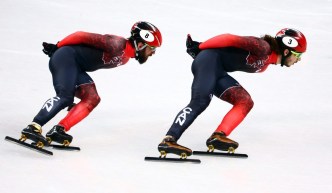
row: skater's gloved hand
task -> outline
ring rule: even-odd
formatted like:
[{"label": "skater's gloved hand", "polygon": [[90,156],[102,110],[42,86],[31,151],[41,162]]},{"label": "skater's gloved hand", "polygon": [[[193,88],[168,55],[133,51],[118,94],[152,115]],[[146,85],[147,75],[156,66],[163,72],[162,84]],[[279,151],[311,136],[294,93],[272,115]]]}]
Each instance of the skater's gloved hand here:
[{"label": "skater's gloved hand", "polygon": [[42,51],[47,55],[50,57],[54,54],[54,52],[58,49],[57,44],[55,44],[43,42],[42,45],[43,45],[43,49]]},{"label": "skater's gloved hand", "polygon": [[186,42],[187,52],[194,60],[198,54],[201,50],[199,48],[199,44],[200,46],[201,42],[193,41],[190,35],[191,34],[188,34]]}]

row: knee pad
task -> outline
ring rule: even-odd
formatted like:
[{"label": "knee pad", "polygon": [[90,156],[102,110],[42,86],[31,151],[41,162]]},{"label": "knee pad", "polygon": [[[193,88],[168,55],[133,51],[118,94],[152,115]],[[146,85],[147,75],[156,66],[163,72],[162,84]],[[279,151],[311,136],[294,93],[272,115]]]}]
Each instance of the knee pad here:
[{"label": "knee pad", "polygon": [[99,104],[101,99],[100,98],[98,94],[94,83],[89,83],[91,84],[84,84],[79,86],[75,94],[75,96],[81,99],[81,102],[86,104],[88,109],[91,111]]}]

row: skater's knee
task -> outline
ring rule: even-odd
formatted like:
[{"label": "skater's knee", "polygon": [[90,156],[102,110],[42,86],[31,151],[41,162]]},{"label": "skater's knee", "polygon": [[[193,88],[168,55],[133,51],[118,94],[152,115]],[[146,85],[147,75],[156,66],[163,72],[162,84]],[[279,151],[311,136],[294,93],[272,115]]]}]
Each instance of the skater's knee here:
[{"label": "skater's knee", "polygon": [[90,111],[91,111],[100,103],[101,99],[97,92],[96,88],[94,83],[90,83],[92,84],[88,84],[80,85],[77,90],[75,96],[81,99],[81,102],[85,103]]},{"label": "skater's knee", "polygon": [[67,107],[73,103],[74,99],[73,97],[67,97],[59,95],[56,96],[51,98],[46,101],[43,107],[43,109],[45,109],[48,111],[46,112],[54,111],[58,111]]},{"label": "skater's knee", "polygon": [[197,99],[192,99],[189,105],[187,105],[193,107],[193,109],[195,109],[198,114],[199,112],[199,114],[205,110],[209,105],[210,104],[210,100],[209,98],[203,99],[205,98],[195,98]]},{"label": "skater's knee", "polygon": [[74,100],[74,96],[63,96],[59,95],[58,97],[60,98],[60,104],[62,108],[65,108],[73,104]]},{"label": "skater's knee", "polygon": [[252,99],[250,98],[252,97],[247,97],[249,98],[245,98],[245,99],[240,101],[233,106],[237,106],[241,108],[243,112],[247,114],[248,113],[250,112],[254,105],[254,103]]},{"label": "skater's knee", "polygon": [[198,110],[201,112],[202,112],[209,106],[210,102],[211,101],[201,101],[199,104]]},{"label": "skater's knee", "polygon": [[100,103],[101,99],[99,95],[96,95],[93,99],[92,101],[91,99],[91,103],[94,108]]},{"label": "skater's knee", "polygon": [[56,90],[57,96],[53,98],[58,98],[59,100],[59,105],[63,108],[67,107],[73,104],[74,100],[74,94],[72,92],[68,91],[60,86],[56,86]]},{"label": "skater's knee", "polygon": [[244,110],[248,112],[253,108],[254,104],[253,100],[250,95],[243,87],[239,86],[240,87],[234,87],[230,88],[223,93],[220,98],[225,101],[235,106],[243,106]]},{"label": "skater's knee", "polygon": [[254,104],[254,103],[250,95],[248,94],[249,95],[244,95],[238,98],[239,99],[235,101],[234,106],[241,106],[244,112],[248,113],[253,108]]},{"label": "skater's knee", "polygon": [[246,103],[250,106],[253,106],[253,101],[250,95],[243,87],[239,86],[240,87],[233,87],[226,90],[219,98],[234,105],[241,103]]},{"label": "skater's knee", "polygon": [[248,97],[246,104],[248,105],[246,105],[248,109],[249,112],[253,107],[254,106],[254,102],[250,96],[249,95],[249,99]]},{"label": "skater's knee", "polygon": [[238,97],[237,101],[235,101],[235,105],[240,104],[240,105],[244,105],[249,112],[253,107],[254,105],[254,103],[251,97],[248,93],[246,93]]},{"label": "skater's knee", "polygon": [[84,98],[82,98],[82,102],[85,102],[86,103],[89,110],[90,111],[91,111],[99,104],[101,100],[99,96],[98,95],[90,96],[90,95]]}]

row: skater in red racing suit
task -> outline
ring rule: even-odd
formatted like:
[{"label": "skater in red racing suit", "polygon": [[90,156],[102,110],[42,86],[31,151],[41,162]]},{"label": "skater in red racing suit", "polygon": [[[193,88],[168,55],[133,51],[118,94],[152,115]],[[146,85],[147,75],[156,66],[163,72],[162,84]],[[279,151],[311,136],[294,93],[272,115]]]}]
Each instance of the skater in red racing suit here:
[{"label": "skater in red racing suit", "polygon": [[[160,47],[162,43],[162,37],[160,31],[152,24],[148,22],[136,22],[131,29],[131,35],[128,39],[114,35],[106,35],[84,32],[77,32],[68,36],[56,44],[43,43],[44,48],[43,52],[50,57],[49,66],[52,76],[54,88],[56,92],[56,96],[49,98],[30,124],[22,130],[22,141],[28,139],[46,145],[52,141],[69,146],[73,137],[66,133],[76,124],[88,116],[91,111],[99,104],[100,100],[94,81],[87,73],[100,69],[114,68],[125,64],[133,57],[141,64],[145,63],[149,57],[155,53],[157,47]],[[71,107],[66,117],[63,119],[46,134],[46,138],[42,136],[42,127],[59,112],[66,107]],[[72,105],[75,97],[81,99],[78,104]]]},{"label": "skater in red racing suit", "polygon": [[275,37],[267,35],[260,38],[249,36],[241,36],[230,34],[223,34],[212,38],[202,43],[194,41],[193,42],[189,34],[187,40],[187,51],[194,59],[192,66],[192,72],[194,76],[193,82],[191,88],[191,99],[188,105],[183,108],[177,115],[166,136],[158,146],[158,150],[164,155],[167,153],[173,153],[185,157],[191,155],[192,151],[188,148],[180,145],[177,142],[183,133],[193,122],[208,106],[213,96],[214,96],[233,105],[229,112],[225,115],[220,124],[206,142],[206,144],[210,150],[216,149],[224,151],[233,151],[238,147],[238,143],[226,137],[243,121],[243,120],[253,107],[254,103],[248,92],[243,88],[239,82],[229,75],[229,72],[240,71],[251,73],[264,72],[270,64],[280,64],[284,66],[290,67],[301,60],[301,54],[306,51],[306,40],[304,35],[298,30],[286,28],[279,31]]}]

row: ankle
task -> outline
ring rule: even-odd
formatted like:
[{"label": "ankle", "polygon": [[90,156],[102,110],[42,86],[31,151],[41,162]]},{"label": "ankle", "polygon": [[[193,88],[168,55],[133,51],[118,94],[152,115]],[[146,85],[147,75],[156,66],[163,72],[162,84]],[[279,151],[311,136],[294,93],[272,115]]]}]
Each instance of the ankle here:
[{"label": "ankle", "polygon": [[34,122],[33,121],[30,125],[34,127],[36,129],[37,129],[39,133],[42,133],[42,129],[41,125],[37,124],[39,123]]},{"label": "ankle", "polygon": [[225,136],[227,135],[222,131],[216,131],[212,134],[214,135],[218,135]]}]

